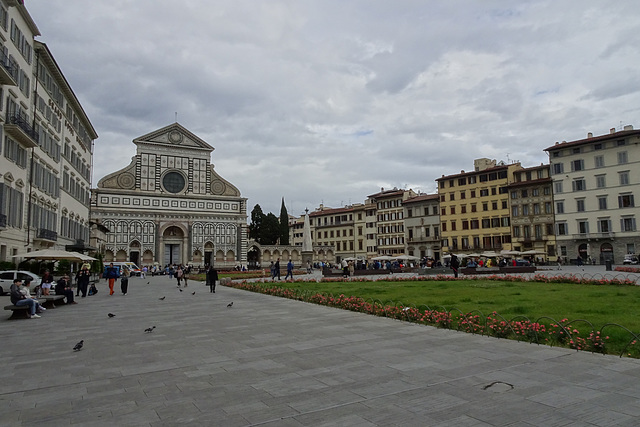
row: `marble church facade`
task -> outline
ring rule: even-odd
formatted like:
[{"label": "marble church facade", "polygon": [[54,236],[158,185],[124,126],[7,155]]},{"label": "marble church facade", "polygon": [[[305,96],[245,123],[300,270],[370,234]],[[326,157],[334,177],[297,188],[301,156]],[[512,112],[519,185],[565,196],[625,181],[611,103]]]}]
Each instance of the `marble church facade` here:
[{"label": "marble church facade", "polygon": [[133,140],[138,150],[128,166],[102,178],[92,192],[91,205],[91,217],[93,222],[106,227],[105,261],[131,261],[141,265],[189,264],[203,267],[213,262],[218,269],[247,263],[247,227],[246,200],[237,188],[217,174],[210,159],[214,148],[179,124],[175,123]]}]

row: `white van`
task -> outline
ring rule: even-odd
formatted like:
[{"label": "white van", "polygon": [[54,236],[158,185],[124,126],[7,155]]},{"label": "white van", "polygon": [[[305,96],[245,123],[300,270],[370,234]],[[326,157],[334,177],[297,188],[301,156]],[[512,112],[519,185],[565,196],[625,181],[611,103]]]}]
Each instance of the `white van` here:
[{"label": "white van", "polygon": [[131,277],[132,276],[139,276],[141,275],[141,271],[140,269],[135,263],[131,262],[105,262],[104,264],[105,272],[106,274],[106,270],[112,263],[118,270],[119,274],[121,274],[120,270],[123,266],[127,268],[130,272]]}]

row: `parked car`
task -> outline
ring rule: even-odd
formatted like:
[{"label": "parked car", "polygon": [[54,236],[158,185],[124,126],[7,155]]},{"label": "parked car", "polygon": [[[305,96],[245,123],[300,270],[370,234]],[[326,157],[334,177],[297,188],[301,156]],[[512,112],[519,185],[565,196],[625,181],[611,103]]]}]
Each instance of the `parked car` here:
[{"label": "parked car", "polygon": [[531,264],[529,260],[523,259],[516,259],[516,266],[531,266]]},{"label": "parked car", "polygon": [[624,256],[623,264],[628,265],[635,265],[639,264],[639,259],[637,255],[633,254],[628,254]]},{"label": "parked car", "polygon": [[2,294],[9,292],[9,289],[14,279],[18,278],[23,280],[28,277],[32,278],[30,287],[32,290],[37,286],[41,284],[41,279],[37,274],[26,271],[14,270],[9,270],[7,271],[0,271],[0,285]]},{"label": "parked car", "polygon": [[[130,272],[131,277],[137,276],[141,276],[141,271],[140,269],[135,263],[131,262],[112,262],[113,263],[115,268],[117,269],[119,274],[120,274],[120,270],[123,266],[127,268]],[[104,274],[111,263],[111,262],[106,263],[104,263]]]}]

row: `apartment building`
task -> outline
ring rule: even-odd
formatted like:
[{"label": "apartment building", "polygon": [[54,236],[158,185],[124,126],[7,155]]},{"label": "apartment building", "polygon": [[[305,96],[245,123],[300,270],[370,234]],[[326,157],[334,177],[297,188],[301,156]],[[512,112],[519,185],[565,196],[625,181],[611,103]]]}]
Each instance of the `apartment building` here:
[{"label": "apartment building", "polygon": [[554,221],[552,183],[550,175],[550,168],[548,164],[542,164],[538,166],[513,171],[511,182],[507,187],[509,194],[509,202],[511,215],[512,235],[512,244],[513,250],[523,252],[537,259],[552,262],[557,262]]},{"label": "apartment building", "polygon": [[380,255],[386,255],[393,256],[405,253],[404,209],[403,202],[418,195],[411,189],[407,190],[395,188],[391,190],[382,190],[378,193],[368,196],[367,203],[375,206],[376,222],[376,230],[375,234],[376,242],[376,252]]},{"label": "apartment building", "polygon": [[623,130],[611,129],[609,134],[594,136],[590,132],[585,139],[559,143],[544,150],[549,154],[555,206],[556,238],[560,256],[568,260],[574,260],[580,257],[585,262],[592,260],[599,263],[609,261],[620,263],[626,253],[638,253],[640,241],[636,225],[640,210],[635,204],[635,195],[640,193],[640,130],[634,130],[632,126],[625,126]]},{"label": "apartment building", "polygon": [[12,256],[18,253],[49,247],[62,248],[73,245],[82,247],[89,242],[89,195],[91,179],[93,142],[98,136],[47,45],[34,39],[41,34],[21,0],[0,0],[0,210],[0,261],[13,261]]},{"label": "apartment building", "polygon": [[512,250],[512,236],[508,188],[509,180],[513,175],[514,171],[522,169],[520,163],[506,164],[497,164],[495,160],[483,158],[474,160],[474,171],[468,172],[462,171],[458,174],[446,176],[436,179],[440,201],[440,229],[443,253],[465,251],[470,252]]},{"label": "apartment building", "polygon": [[409,198],[403,202],[405,229],[405,233],[406,255],[415,256],[420,258],[429,257],[439,261],[441,255],[441,249],[439,228],[440,228],[439,194],[422,194],[415,197]]},{"label": "apartment building", "polygon": [[360,203],[346,206],[342,208],[328,208],[323,205],[309,215],[312,241],[314,246],[331,246],[335,248],[335,261],[339,262],[345,258],[351,258],[365,260],[371,255],[367,250],[371,243],[367,238],[366,232],[367,214],[367,204]]}]

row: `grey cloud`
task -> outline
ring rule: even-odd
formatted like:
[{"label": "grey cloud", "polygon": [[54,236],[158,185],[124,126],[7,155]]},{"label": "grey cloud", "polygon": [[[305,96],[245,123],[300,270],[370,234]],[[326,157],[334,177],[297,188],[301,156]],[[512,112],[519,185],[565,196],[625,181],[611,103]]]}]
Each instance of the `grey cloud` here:
[{"label": "grey cloud", "polygon": [[265,211],[279,213],[281,196],[296,215],[323,202],[329,206],[362,201],[385,185],[434,191],[436,177],[471,169],[474,157],[519,158],[527,167],[547,160],[543,149],[557,141],[583,138],[587,132],[604,133],[623,120],[634,125],[640,104],[637,22],[640,14],[634,1],[624,0],[609,5],[593,0],[563,2],[439,1],[310,1],[276,0],[268,2],[191,0],[185,1],[66,0],[62,2],[32,0],[26,4],[54,55],[97,130],[95,180],[127,164],[135,151],[132,139],[173,122],[177,110],[179,122],[215,147],[212,159],[219,173],[239,188],[251,206],[259,203]]}]

